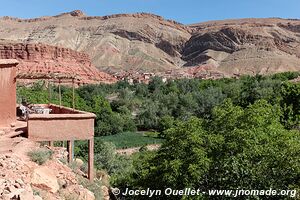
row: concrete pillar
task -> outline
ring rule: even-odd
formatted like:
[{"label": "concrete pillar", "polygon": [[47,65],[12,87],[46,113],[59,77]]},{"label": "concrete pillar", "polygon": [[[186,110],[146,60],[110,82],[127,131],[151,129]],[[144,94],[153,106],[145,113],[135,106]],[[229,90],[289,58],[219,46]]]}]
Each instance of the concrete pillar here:
[{"label": "concrete pillar", "polygon": [[0,113],[0,127],[10,127],[11,123],[14,123],[16,120],[16,67],[18,63],[18,61],[13,59],[0,59]]},{"label": "concrete pillar", "polygon": [[94,138],[93,138],[89,140],[89,149],[88,164],[88,177],[91,182],[93,182],[94,178]]}]

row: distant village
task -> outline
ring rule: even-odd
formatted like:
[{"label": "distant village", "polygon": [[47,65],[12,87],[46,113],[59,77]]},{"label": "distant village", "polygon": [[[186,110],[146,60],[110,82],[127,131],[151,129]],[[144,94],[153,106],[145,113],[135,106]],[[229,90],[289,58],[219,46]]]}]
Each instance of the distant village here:
[{"label": "distant village", "polygon": [[180,79],[195,79],[193,78],[202,79],[218,79],[228,77],[223,73],[219,72],[211,67],[209,66],[199,66],[195,67],[183,68],[181,69],[169,70],[162,72],[148,72],[128,71],[116,72],[112,74],[117,80],[127,80],[130,84],[139,83],[143,83],[148,84],[152,77],[161,77],[163,82],[165,82],[169,80]]}]

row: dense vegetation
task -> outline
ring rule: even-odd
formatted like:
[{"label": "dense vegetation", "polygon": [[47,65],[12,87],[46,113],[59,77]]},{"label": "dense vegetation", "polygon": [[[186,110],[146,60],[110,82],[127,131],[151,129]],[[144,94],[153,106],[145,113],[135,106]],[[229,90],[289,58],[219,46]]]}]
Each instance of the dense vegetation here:
[{"label": "dense vegetation", "polygon": [[113,135],[100,137],[99,139],[103,140],[105,142],[109,142],[114,143],[117,149],[122,149],[136,147],[141,147],[146,145],[155,144],[161,144],[164,140],[160,138],[158,138],[157,134],[152,132],[141,133],[137,132],[126,132],[122,133]]},{"label": "dense vegetation", "polygon": [[[189,80],[185,79],[172,81],[165,83],[159,78],[155,78],[148,84],[137,84],[131,85],[124,81],[111,85],[87,85],[76,89],[76,108],[93,112],[97,115],[95,126],[96,136],[112,135],[112,139],[122,132],[147,131],[154,131],[159,132],[159,137],[164,138],[163,146],[156,152],[142,151],[130,157],[124,157],[116,154],[114,145],[98,139],[95,145],[95,162],[98,168],[106,170],[112,176],[111,181],[116,187],[163,189],[169,187],[176,189],[191,188],[199,188],[204,191],[211,189],[234,189],[238,188],[249,189],[298,189],[300,185],[300,137],[299,133],[300,111],[300,84],[289,82],[300,73],[282,73],[270,76],[245,76],[238,79],[203,80]],[[42,82],[30,88],[24,87],[18,87],[18,97],[26,97],[31,103],[44,103],[48,101],[48,94]],[[72,90],[64,86],[62,92],[64,105],[71,106],[72,102]],[[82,142],[77,144],[76,155],[86,159],[87,144]],[[190,199],[216,199],[218,198],[205,196],[190,197]],[[53,87],[53,97],[52,102],[57,102],[57,88]],[[189,199],[188,197],[175,196],[171,199]],[[269,199],[283,199],[283,196],[273,197]],[[267,199],[267,197],[256,197],[252,199]],[[155,197],[160,200],[166,197]]]},{"label": "dense vegetation", "polygon": [[[156,189],[177,188],[190,188],[201,189],[201,191],[207,191],[210,189],[233,189],[238,188],[249,189],[266,189],[299,188],[300,184],[299,178],[300,170],[299,164],[300,156],[300,135],[298,131],[292,130],[286,130],[280,122],[281,111],[278,106],[273,106],[264,100],[260,100],[244,109],[238,106],[234,106],[231,100],[227,100],[222,104],[214,108],[212,114],[212,118],[208,121],[193,117],[186,121],[182,122],[177,122],[175,126],[165,132],[166,141],[157,153],[139,159],[135,164],[135,171],[131,173],[127,179],[120,182],[119,185],[135,188],[152,188]],[[198,196],[190,199],[203,199],[208,198],[205,196]],[[217,199],[217,197],[211,197],[211,199]],[[180,199],[178,196],[173,199]]]}]

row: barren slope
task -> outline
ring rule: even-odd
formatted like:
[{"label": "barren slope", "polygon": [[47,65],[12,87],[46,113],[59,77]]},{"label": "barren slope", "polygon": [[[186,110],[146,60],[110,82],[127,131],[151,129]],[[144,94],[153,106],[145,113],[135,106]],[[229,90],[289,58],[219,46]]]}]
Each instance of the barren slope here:
[{"label": "barren slope", "polygon": [[246,19],[234,20],[216,21],[197,24],[189,26],[193,29],[193,36],[186,44],[183,51],[183,59],[187,61],[186,66],[192,66],[206,63],[215,66],[218,70],[228,74],[251,74],[262,73],[262,74],[286,71],[300,71],[300,20],[290,20],[271,18],[269,19]]},{"label": "barren slope", "polygon": [[117,15],[102,17],[86,17],[81,11],[74,11],[70,13],[67,13],[52,17],[48,17],[29,20],[23,20],[6,17],[0,19],[0,38],[30,42],[39,42],[53,45],[57,45],[88,53],[96,67],[103,69],[139,69],[147,71],[149,68],[154,71],[175,68],[182,65],[180,50],[184,44],[190,37],[186,27],[174,22],[165,20],[158,16],[140,13],[140,14]]},{"label": "barren slope", "polygon": [[300,71],[300,21],[274,18],[266,19],[246,19],[214,21],[190,25],[182,25],[155,15],[142,13],[134,14],[124,14],[100,17],[87,17],[80,11],[74,11],[56,16],[25,20],[7,17],[0,18],[0,38],[30,42],[40,42],[53,45],[57,45],[85,52],[90,55],[94,65],[100,69],[108,72],[113,71],[131,70],[151,72],[170,70],[185,67],[209,66],[211,69],[229,76],[236,74],[272,73],[286,71]]}]

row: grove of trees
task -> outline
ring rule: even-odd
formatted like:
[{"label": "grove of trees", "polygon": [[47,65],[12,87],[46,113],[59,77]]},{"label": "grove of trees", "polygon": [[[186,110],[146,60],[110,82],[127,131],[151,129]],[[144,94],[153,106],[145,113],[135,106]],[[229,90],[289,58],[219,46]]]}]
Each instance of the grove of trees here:
[{"label": "grove of trees", "polygon": [[[155,77],[148,85],[141,83],[130,85],[126,80],[110,85],[103,84],[82,86],[75,90],[76,108],[96,113],[95,132],[96,136],[112,135],[126,131],[157,131],[165,141],[158,151],[142,151],[126,158],[114,153],[115,149],[114,145],[101,142],[95,144],[96,150],[95,162],[98,168],[105,170],[111,175],[111,184],[121,189],[127,188],[138,189],[146,188],[157,189],[172,188],[176,189],[191,188],[200,189],[204,191],[211,189],[299,189],[300,181],[300,84],[291,82],[299,73],[288,72],[267,76],[244,76],[238,79],[201,80],[195,79],[185,79],[169,81],[165,83],[159,78]],[[48,93],[43,81],[31,87],[18,86],[18,99],[24,98],[31,103],[43,103],[48,102]],[[72,106],[72,89],[63,86],[62,93],[63,105]],[[195,197],[186,197],[174,196],[167,199],[225,199],[225,197],[211,197],[203,195]],[[75,154],[86,160],[86,144],[79,143]],[[258,197],[241,197],[237,199],[284,199],[288,197],[276,196]],[[58,88],[54,85],[51,89],[53,95],[51,101],[58,104]],[[167,197],[155,197],[160,200]],[[140,195],[137,199],[143,199]]]}]

